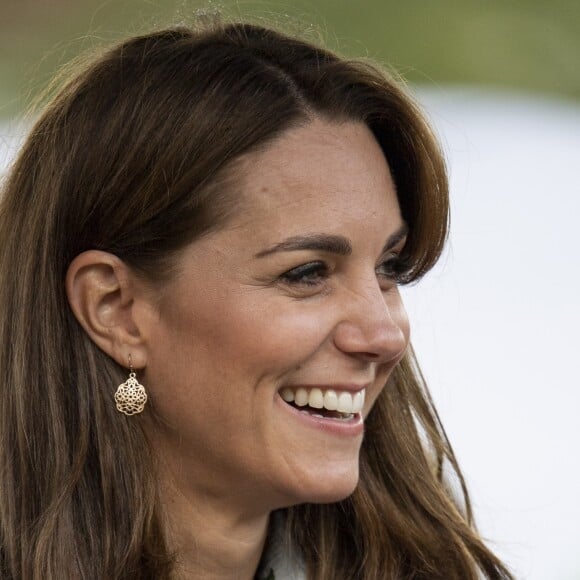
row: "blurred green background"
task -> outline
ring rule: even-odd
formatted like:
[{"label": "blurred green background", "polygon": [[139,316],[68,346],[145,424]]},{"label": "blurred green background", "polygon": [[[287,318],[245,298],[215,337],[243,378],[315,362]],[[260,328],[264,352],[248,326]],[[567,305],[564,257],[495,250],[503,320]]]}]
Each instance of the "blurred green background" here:
[{"label": "blurred green background", "polygon": [[218,10],[226,16],[238,15],[286,24],[292,29],[307,30],[311,25],[321,32],[328,45],[350,55],[368,56],[396,67],[410,82],[434,87],[450,84],[475,84],[580,99],[580,0],[492,0],[479,2],[455,0],[368,0],[364,1],[324,0],[281,2],[199,2],[190,0],[0,0],[0,118],[13,117],[25,110],[58,69],[77,54],[127,35],[165,25],[191,21],[197,9]]}]

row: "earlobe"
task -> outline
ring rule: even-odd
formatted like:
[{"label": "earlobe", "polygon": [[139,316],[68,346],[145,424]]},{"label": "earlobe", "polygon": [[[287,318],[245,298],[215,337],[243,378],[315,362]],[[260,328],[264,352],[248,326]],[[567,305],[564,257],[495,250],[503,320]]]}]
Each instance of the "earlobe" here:
[{"label": "earlobe", "polygon": [[129,353],[135,368],[143,368],[146,364],[145,346],[139,323],[135,318],[133,308],[136,297],[136,277],[128,266],[114,254],[96,250],[89,250],[78,255],[71,263],[68,269],[66,279],[66,290],[68,301],[75,316],[83,328],[98,347],[124,367],[128,367]]}]

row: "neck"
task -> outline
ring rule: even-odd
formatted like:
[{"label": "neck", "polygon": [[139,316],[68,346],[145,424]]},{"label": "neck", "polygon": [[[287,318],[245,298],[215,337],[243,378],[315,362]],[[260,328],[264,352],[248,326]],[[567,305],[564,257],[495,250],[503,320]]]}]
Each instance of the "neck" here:
[{"label": "neck", "polygon": [[162,489],[162,501],[166,522],[168,546],[176,555],[177,560],[175,574],[176,580],[186,580],[200,578],[207,580],[253,580],[265,545],[269,516],[268,512],[253,514],[245,513],[230,502],[228,498],[217,497],[189,489],[186,494],[183,489],[177,488],[174,482],[166,482]]}]

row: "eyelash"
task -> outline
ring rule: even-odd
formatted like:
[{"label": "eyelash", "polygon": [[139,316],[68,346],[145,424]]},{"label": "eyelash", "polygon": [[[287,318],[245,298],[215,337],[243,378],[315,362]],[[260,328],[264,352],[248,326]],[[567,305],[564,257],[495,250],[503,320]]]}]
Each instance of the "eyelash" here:
[{"label": "eyelash", "polygon": [[[316,261],[301,265],[286,272],[280,276],[280,280],[287,284],[295,286],[314,287],[318,285],[328,277],[329,269],[326,263],[320,261]],[[378,273],[378,275],[392,282],[399,283],[400,277],[400,266],[401,262],[398,256],[392,256],[381,262],[377,270],[385,267],[386,272],[382,273]]]},{"label": "eyelash", "polygon": [[[328,273],[328,267],[324,262],[318,261],[301,265],[286,272],[279,277],[284,282],[291,285],[316,286],[322,279],[327,277]],[[316,280],[311,279],[315,276]]]}]

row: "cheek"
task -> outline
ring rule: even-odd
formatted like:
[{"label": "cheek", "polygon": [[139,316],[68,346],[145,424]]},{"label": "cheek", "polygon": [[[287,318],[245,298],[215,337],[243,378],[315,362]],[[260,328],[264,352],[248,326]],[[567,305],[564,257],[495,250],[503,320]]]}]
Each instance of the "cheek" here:
[{"label": "cheek", "polygon": [[311,357],[324,342],[329,332],[330,322],[325,321],[320,312],[305,308],[303,304],[279,305],[276,300],[271,305],[264,301],[259,309],[245,308],[242,304],[227,313],[227,320],[223,326],[217,328],[211,319],[203,327],[209,341],[228,359],[243,366],[254,367],[255,371],[263,374],[280,373],[293,370]]},{"label": "cheek", "polygon": [[396,312],[396,316],[395,321],[401,330],[404,338],[404,348],[401,357],[402,357],[408,346],[410,341],[410,323],[408,315],[406,310],[402,302],[400,302],[400,305]]},{"label": "cheek", "polygon": [[220,376],[230,378],[236,373],[238,380],[258,379],[264,375],[280,375],[293,370],[313,355],[325,341],[332,325],[332,320],[313,305],[305,308],[305,303],[269,300],[259,291],[239,293],[233,298],[221,301],[217,295],[206,296],[204,300],[192,300],[178,309],[174,307],[169,314],[161,340],[166,357],[178,359],[177,366],[185,365],[196,369],[196,375],[203,374],[208,381],[208,373],[218,382]]},{"label": "cheek", "polygon": [[399,290],[397,288],[396,291],[387,297],[387,304],[393,324],[401,331],[401,352],[396,358],[397,362],[403,356],[408,346],[410,339],[410,321]]}]

